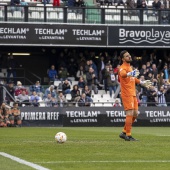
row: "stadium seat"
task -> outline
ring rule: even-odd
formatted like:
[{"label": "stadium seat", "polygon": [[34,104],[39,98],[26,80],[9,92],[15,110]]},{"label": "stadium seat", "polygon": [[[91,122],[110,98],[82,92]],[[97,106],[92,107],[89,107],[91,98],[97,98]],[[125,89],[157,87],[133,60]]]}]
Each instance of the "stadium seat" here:
[{"label": "stadium seat", "polygon": [[103,94],[103,98],[109,100],[111,98],[110,95],[111,94]]},{"label": "stadium seat", "polygon": [[112,21],[113,20],[113,16],[111,15],[105,15],[105,20],[111,20]]},{"label": "stadium seat", "polygon": [[68,17],[67,15],[68,19],[76,19],[76,14],[74,13],[68,13]]},{"label": "stadium seat", "polygon": [[59,87],[57,86],[62,82],[60,81],[54,81],[54,86],[55,86]]},{"label": "stadium seat", "polygon": [[59,12],[59,19],[63,19],[63,13],[61,12]]},{"label": "stadium seat", "polygon": [[111,103],[103,103],[103,106],[106,107],[113,107],[113,104]]},{"label": "stadium seat", "polygon": [[71,81],[75,81],[75,77],[69,77],[67,78],[71,80]]},{"label": "stadium seat", "polygon": [[58,17],[58,16],[57,12],[50,12],[49,15],[48,19],[57,19]]},{"label": "stadium seat", "polygon": [[3,75],[5,74],[1,72],[0,75],[0,77],[6,77]]},{"label": "stadium seat", "polygon": [[102,95],[100,94],[93,94],[92,97],[93,98],[100,100],[98,99],[102,98]]},{"label": "stadium seat", "polygon": [[106,94],[105,90],[98,90],[98,94],[102,94],[100,95]]},{"label": "stadium seat", "polygon": [[72,81],[72,86],[77,85],[78,85],[78,81]]},{"label": "stadium seat", "polygon": [[71,101],[72,97],[71,94],[66,94],[66,97],[67,101]]},{"label": "stadium seat", "polygon": [[40,12],[32,12],[30,17],[32,18],[39,19],[41,17],[39,13]]},{"label": "stadium seat", "polygon": [[95,105],[93,106],[98,107],[103,107],[103,103],[95,103]]},{"label": "stadium seat", "polygon": [[21,11],[14,11],[13,16],[15,18],[22,18]]}]

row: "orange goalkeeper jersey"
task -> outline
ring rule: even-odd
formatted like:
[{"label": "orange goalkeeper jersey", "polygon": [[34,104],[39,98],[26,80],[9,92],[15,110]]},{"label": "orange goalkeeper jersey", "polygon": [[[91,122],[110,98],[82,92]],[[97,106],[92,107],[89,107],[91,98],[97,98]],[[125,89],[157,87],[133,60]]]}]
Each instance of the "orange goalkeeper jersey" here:
[{"label": "orange goalkeeper jersey", "polygon": [[125,62],[120,66],[119,71],[118,73],[120,82],[121,94],[122,98],[124,96],[136,96],[136,87],[135,89],[136,84],[139,84],[140,82],[140,80],[134,77],[127,77],[127,73],[133,71],[132,68],[129,63],[125,63]]}]

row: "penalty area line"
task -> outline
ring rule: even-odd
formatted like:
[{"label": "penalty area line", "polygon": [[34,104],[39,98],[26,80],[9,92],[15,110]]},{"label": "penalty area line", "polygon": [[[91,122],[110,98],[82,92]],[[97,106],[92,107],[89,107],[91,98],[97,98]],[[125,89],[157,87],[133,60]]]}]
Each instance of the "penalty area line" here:
[{"label": "penalty area line", "polygon": [[129,160],[130,161],[126,160],[116,160],[118,161],[114,160],[116,161],[57,161],[41,162],[37,162],[35,163],[48,164],[54,164],[69,163],[170,163],[170,160],[131,160],[133,161]]},{"label": "penalty area line", "polygon": [[47,168],[45,168],[43,167],[38,165],[31,162],[26,161],[17,157],[11,155],[4,152],[0,152],[1,157],[2,156],[10,159],[21,164],[23,164],[33,168],[37,170],[51,170]]}]

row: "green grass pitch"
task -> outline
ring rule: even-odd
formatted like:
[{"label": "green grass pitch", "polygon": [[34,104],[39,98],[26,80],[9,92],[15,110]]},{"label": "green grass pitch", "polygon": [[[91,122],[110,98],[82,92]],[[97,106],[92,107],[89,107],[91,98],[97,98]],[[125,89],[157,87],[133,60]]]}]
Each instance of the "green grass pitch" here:
[{"label": "green grass pitch", "polygon": [[[170,170],[170,127],[133,127],[133,136],[140,140],[137,142],[130,142],[122,140],[118,136],[122,129],[119,127],[54,127],[50,128],[38,127],[35,128],[31,127],[24,127],[20,128],[0,128],[0,152],[4,152],[22,159],[39,165],[52,170],[128,170]],[[0,156],[0,169],[5,170],[31,170],[33,168],[16,162],[2,156]],[[68,138],[67,142],[63,144],[58,144],[54,139],[55,134],[60,131],[65,132]]]}]

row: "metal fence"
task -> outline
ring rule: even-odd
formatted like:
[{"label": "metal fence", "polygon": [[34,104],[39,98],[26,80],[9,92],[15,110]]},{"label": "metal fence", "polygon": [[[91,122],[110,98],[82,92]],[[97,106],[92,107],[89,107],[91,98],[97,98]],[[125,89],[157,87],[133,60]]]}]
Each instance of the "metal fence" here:
[{"label": "metal fence", "polygon": [[63,7],[41,6],[17,6],[1,5],[0,8],[0,22],[34,22],[38,23],[42,22],[51,23],[70,23],[97,24],[135,24],[156,25],[161,24],[165,25],[170,23],[170,10],[165,10],[143,9],[133,9],[106,7],[84,7],[80,8],[72,7],[74,8],[67,7]]}]

